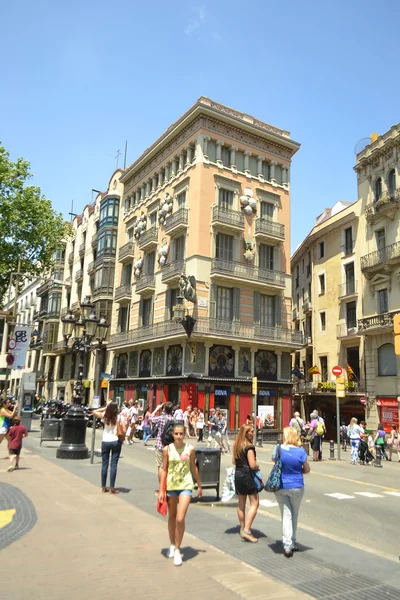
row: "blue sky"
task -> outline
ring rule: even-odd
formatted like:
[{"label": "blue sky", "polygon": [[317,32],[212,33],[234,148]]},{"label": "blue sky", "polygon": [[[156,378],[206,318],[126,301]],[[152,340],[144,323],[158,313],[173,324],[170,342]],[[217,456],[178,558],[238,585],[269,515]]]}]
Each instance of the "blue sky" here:
[{"label": "blue sky", "polygon": [[230,1],[188,3],[180,0],[144,2],[94,0],[61,2],[18,0],[0,3],[0,29],[2,44],[0,111],[0,138],[15,160],[18,155],[30,160],[36,183],[66,217],[73,202],[79,212],[92,197],[91,188],[104,190],[116,165],[115,153],[128,141],[128,163],[132,162],[202,94],[289,131],[302,146],[292,165],[292,251],[310,230],[317,215],[338,200],[357,200],[354,150],[357,141],[375,132],[382,133],[399,121],[399,81],[398,73],[400,3],[396,0],[344,0]]}]

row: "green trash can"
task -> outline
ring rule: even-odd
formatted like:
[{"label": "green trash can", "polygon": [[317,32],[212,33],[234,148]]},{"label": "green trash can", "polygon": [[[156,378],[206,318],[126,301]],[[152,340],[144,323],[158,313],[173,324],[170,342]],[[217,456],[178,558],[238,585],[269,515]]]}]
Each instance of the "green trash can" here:
[{"label": "green trash can", "polygon": [[217,501],[220,496],[219,492],[220,488],[220,477],[221,455],[221,450],[218,448],[202,447],[198,447],[195,449],[196,457],[196,462],[198,467],[201,484],[203,489],[216,489]]},{"label": "green trash can", "polygon": [[21,425],[23,425],[27,430],[29,432],[31,431],[31,427],[33,411],[31,410],[22,410],[21,413]]}]

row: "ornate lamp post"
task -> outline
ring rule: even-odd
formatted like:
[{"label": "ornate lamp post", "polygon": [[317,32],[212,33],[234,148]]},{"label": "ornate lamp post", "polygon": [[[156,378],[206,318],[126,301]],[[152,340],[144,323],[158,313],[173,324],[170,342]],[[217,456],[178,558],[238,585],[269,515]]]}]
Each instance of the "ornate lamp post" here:
[{"label": "ornate lamp post", "polygon": [[[74,387],[73,403],[64,419],[63,426],[62,442],[57,451],[57,458],[66,459],[81,459],[88,458],[88,449],[85,443],[86,433],[86,422],[85,413],[82,406],[83,394],[84,355],[90,353],[93,349],[92,341],[96,336],[99,346],[104,342],[109,324],[104,317],[96,318],[95,307],[88,296],[81,304],[81,315],[77,320],[71,312],[61,319],[63,326],[64,348],[70,352],[79,353],[80,358],[78,370],[78,378]],[[74,331],[76,334],[70,347],[67,345]]]},{"label": "ornate lamp post", "polygon": [[185,299],[195,304],[197,299],[196,292],[196,281],[193,276],[187,277],[182,273],[179,284],[180,293],[177,297],[177,303],[173,308],[173,321],[181,323],[189,339],[190,338],[194,328],[196,321],[190,314],[188,314],[184,303]]}]

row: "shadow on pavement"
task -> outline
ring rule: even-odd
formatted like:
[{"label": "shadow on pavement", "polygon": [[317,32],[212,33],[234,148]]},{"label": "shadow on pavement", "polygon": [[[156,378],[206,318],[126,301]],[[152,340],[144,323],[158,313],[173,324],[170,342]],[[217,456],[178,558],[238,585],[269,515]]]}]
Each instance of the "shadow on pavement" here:
[{"label": "shadow on pavement", "polygon": [[[283,556],[284,550],[282,542],[278,540],[270,544],[268,544],[269,548],[275,553],[273,554],[282,554]],[[309,550],[313,550],[313,548],[302,544],[296,544],[298,548],[298,553],[302,553],[307,551]]]},{"label": "shadow on pavement", "polygon": [[[240,531],[240,527],[239,525],[234,527],[228,528],[225,532],[226,534],[230,534],[239,535]],[[268,536],[259,530],[252,528],[251,531],[254,536],[258,539],[265,538]],[[246,542],[249,543],[251,542]]]},{"label": "shadow on pavement", "polygon": [[[198,550],[190,546],[186,546],[182,548],[181,549],[181,553],[183,557],[183,562],[185,562],[194,558],[199,554],[201,553],[205,553],[208,551],[204,550]],[[161,550],[161,554],[166,558],[168,558],[168,554],[169,550],[168,548],[164,548]]]}]

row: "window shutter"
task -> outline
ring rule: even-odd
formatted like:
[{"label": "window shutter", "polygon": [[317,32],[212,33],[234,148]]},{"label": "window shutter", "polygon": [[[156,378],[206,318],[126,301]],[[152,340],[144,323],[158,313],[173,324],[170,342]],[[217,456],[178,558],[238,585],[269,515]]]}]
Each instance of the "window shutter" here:
[{"label": "window shutter", "polygon": [[149,325],[152,325],[153,323],[154,302],[154,296],[151,296],[150,301],[149,319]]},{"label": "window shutter", "polygon": [[165,300],[165,311],[164,318],[166,321],[170,320],[172,316],[171,303],[171,289],[168,288],[166,291]]},{"label": "window shutter", "polygon": [[139,311],[138,326],[141,327],[143,326],[143,300],[141,297],[139,304]]},{"label": "window shutter", "polygon": [[280,296],[275,296],[273,300],[274,305],[275,323],[275,324],[279,326],[281,325],[282,307],[282,300]]},{"label": "window shutter", "polygon": [[260,300],[261,300],[259,292],[254,292],[253,305],[254,303],[254,322],[258,324],[260,323]]},{"label": "window shutter", "polygon": [[210,290],[209,299],[210,297],[209,304],[209,317],[212,318],[216,318],[216,284],[211,284],[210,286]]},{"label": "window shutter", "polygon": [[233,320],[235,320],[239,321],[240,319],[240,288],[233,288]]}]

